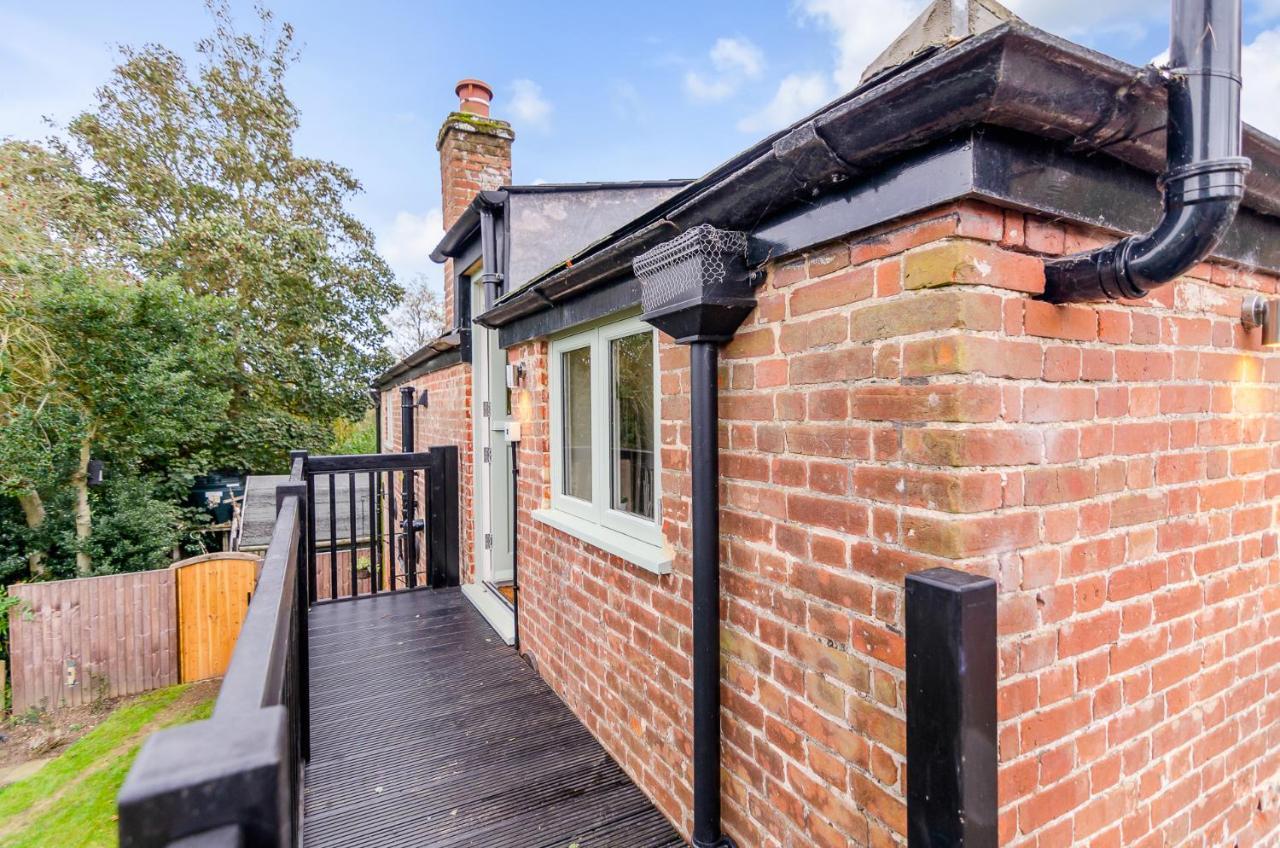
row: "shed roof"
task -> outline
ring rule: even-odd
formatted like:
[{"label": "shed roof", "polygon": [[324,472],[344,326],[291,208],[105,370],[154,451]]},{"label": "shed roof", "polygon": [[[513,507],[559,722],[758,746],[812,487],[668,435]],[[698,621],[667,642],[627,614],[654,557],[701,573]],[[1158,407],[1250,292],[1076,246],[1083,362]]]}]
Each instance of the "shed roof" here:
[{"label": "shed roof", "polygon": [[[267,549],[276,523],[275,489],[279,485],[289,482],[288,475],[250,475],[246,480],[241,533],[238,545],[240,551],[255,552]],[[351,526],[349,500],[350,478],[354,476],[357,511],[356,520],[356,539],[367,538],[369,531],[369,490],[367,474],[347,474],[339,473],[334,475],[335,507],[335,538],[338,543],[350,541]],[[319,478],[315,487],[316,529],[319,547],[325,545],[330,538],[329,509],[329,493],[327,479]]]}]

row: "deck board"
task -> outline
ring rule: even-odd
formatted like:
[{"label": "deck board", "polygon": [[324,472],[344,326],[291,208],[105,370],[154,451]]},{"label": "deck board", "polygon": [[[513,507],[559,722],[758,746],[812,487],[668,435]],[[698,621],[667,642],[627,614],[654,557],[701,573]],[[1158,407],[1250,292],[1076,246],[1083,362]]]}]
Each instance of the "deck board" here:
[{"label": "deck board", "polygon": [[473,848],[674,848],[687,844],[547,685],[514,651],[505,645],[457,590],[402,592],[316,606],[309,615],[312,709],[312,757],[306,772],[303,827],[305,848]]}]

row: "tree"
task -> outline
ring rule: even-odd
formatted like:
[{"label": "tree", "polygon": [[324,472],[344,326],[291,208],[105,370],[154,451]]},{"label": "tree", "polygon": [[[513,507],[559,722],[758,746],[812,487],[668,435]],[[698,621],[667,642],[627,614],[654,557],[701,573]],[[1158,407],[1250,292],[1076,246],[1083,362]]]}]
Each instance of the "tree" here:
[{"label": "tree", "polygon": [[196,44],[201,60],[193,75],[178,54],[158,45],[122,49],[122,62],[98,93],[96,108],[74,119],[68,129],[95,182],[120,205],[121,246],[129,260],[146,276],[174,278],[189,293],[214,295],[236,305],[227,333],[235,352],[228,414],[214,440],[216,466],[262,471],[283,469],[289,448],[322,449],[330,442],[335,419],[358,419],[368,405],[367,388],[372,377],[390,362],[380,344],[386,332],[382,319],[400,294],[389,268],[375,250],[373,234],[344,207],[361,186],[349,170],[334,163],[298,155],[293,148],[300,115],[285,90],[285,74],[296,60],[291,27],[259,8],[260,34],[237,32],[225,1],[209,0],[215,33]]},{"label": "tree", "polygon": [[398,358],[407,357],[441,334],[444,326],[444,314],[439,294],[430,279],[424,274],[417,274],[407,287],[400,304],[387,320],[390,326],[389,348],[392,354]]},{"label": "tree", "polygon": [[[115,228],[117,210],[100,187],[85,178],[71,156],[36,145],[19,142],[0,142],[0,422],[4,438],[0,439],[0,494],[11,494],[21,507],[28,534],[37,533],[48,514],[35,480],[54,476],[58,458],[43,447],[57,440],[51,437],[70,425],[52,374],[61,362],[54,338],[36,316],[35,297],[46,279],[77,269],[97,275],[124,277],[122,257],[106,234]],[[29,545],[28,568],[34,577],[44,574],[44,550],[38,545]]]},{"label": "tree", "polygon": [[106,548],[94,534],[88,472],[91,457],[107,461],[114,483],[109,489],[119,512],[121,493],[133,493],[132,514],[151,514],[152,550],[170,551],[178,517],[174,505],[189,488],[191,475],[209,465],[214,437],[225,420],[232,355],[224,336],[230,305],[213,297],[190,294],[170,280],[121,281],[107,277],[94,278],[79,269],[50,277],[31,292],[31,321],[49,338],[59,357],[49,373],[49,390],[9,409],[4,437],[0,439],[0,469],[9,491],[29,493],[46,502],[69,490],[74,540],[61,546],[74,554],[77,575],[94,573],[93,550]]}]

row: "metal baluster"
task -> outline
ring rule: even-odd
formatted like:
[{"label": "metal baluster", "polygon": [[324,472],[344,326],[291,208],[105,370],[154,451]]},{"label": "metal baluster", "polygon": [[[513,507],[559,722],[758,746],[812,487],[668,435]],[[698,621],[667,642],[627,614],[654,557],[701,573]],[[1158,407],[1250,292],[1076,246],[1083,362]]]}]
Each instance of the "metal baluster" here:
[{"label": "metal baluster", "polygon": [[396,591],[396,565],[397,561],[395,524],[396,520],[395,479],[395,471],[388,471],[386,523],[388,535],[389,591]]},{"label": "metal baluster", "polygon": [[306,501],[306,520],[304,524],[304,533],[307,547],[306,560],[308,601],[314,604],[317,600],[317,592],[318,576],[316,558],[316,549],[318,542],[317,516],[314,475],[307,472],[306,477],[307,496]]},{"label": "metal baluster", "polygon": [[336,511],[335,474],[331,472],[328,476],[329,512],[329,520],[330,540],[329,549],[330,555],[331,599],[337,599],[338,592],[337,548],[336,537]]},{"label": "metal baluster", "polygon": [[352,597],[359,596],[358,583],[358,568],[357,537],[358,518],[356,502],[355,479],[355,472],[348,472],[349,506],[349,537],[350,559],[349,568],[351,581]]},{"label": "metal baluster", "polygon": [[368,476],[369,492],[369,517],[368,534],[370,586],[372,594],[377,594],[379,577],[377,535],[377,472],[370,472]]},{"label": "metal baluster", "polygon": [[405,483],[404,502],[405,520],[402,528],[404,535],[405,563],[408,587],[417,588],[417,561],[416,534],[414,528],[416,497],[416,471],[410,468],[405,471]]}]

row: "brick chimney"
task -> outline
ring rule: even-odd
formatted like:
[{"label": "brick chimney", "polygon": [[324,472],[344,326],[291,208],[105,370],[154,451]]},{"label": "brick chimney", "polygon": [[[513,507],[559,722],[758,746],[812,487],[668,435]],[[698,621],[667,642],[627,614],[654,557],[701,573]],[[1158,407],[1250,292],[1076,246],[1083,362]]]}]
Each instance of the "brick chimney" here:
[{"label": "brick chimney", "polygon": [[[489,117],[493,91],[486,83],[475,79],[464,79],[458,83],[455,90],[459,98],[459,108],[447,116],[438,134],[436,145],[440,154],[443,222],[445,229],[449,229],[479,192],[496,189],[511,182],[512,167],[511,152],[514,135],[510,123]],[[452,283],[445,285],[445,326],[454,326],[454,293]],[[446,267],[446,280],[452,280],[451,261]]]},{"label": "brick chimney", "polygon": [[515,136],[509,123],[489,117],[492,88],[480,80],[464,79],[455,88],[459,98],[459,108],[447,116],[437,136],[437,148],[440,153],[444,226],[448,229],[480,191],[496,189],[511,182],[511,147]]}]

